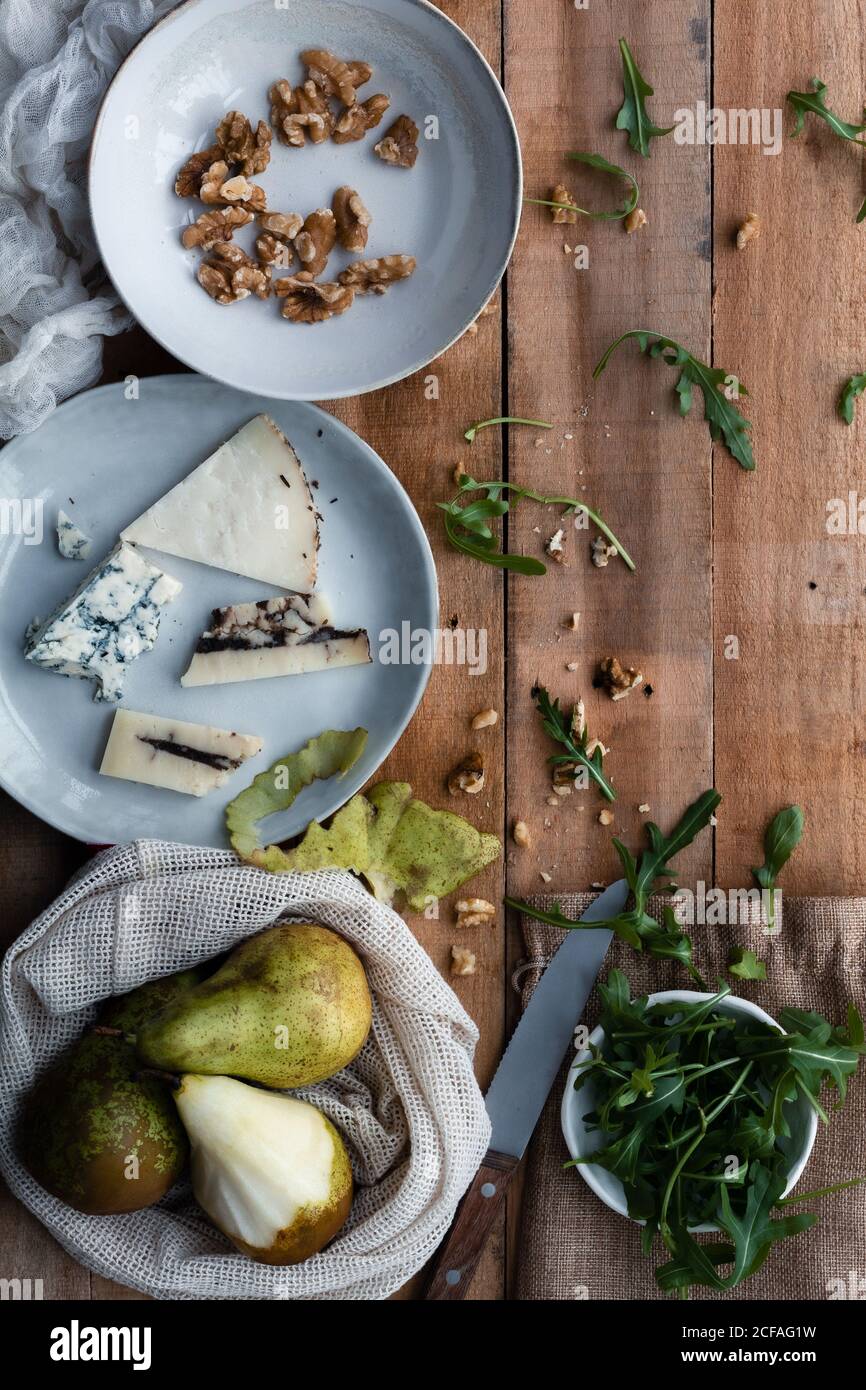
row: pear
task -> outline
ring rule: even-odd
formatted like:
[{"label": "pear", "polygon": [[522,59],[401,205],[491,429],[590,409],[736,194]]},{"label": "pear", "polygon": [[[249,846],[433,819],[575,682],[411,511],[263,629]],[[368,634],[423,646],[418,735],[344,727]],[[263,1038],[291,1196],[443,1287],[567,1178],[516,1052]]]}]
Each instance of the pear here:
[{"label": "pear", "polygon": [[278,1089],[304,1086],[326,1079],[345,1067],[361,1049],[371,1025],[371,1000],[364,969],[357,955],[343,938],[322,926],[306,923],[275,926],[239,945],[216,973],[151,1018],[136,1033],[137,1054],[145,1065],[167,1071],[236,1076]]},{"label": "pear", "polygon": [[192,1183],[195,1197],[210,1219],[242,1252],[264,1263],[284,1265],[299,1263],[322,1249],[345,1224],[352,1201],[352,1175],[348,1154],[338,1131],[314,1106],[291,1097],[262,1090],[225,1076],[184,1075],[173,1097],[190,1140]]},{"label": "pear", "polygon": [[[181,1174],[187,1155],[187,1142],[168,1089],[160,1079],[138,1076],[139,1064],[133,1047],[121,1036],[108,1036],[90,1031],[66,1051],[37,1084],[25,1102],[18,1127],[18,1147],[25,1166],[42,1186],[77,1210],[90,1214],[111,1214],[136,1210],[159,1201]],[[200,978],[198,971],[189,971],[142,986],[128,995],[109,1001],[100,1014],[100,1025],[125,1033],[136,1028],[151,1012],[189,990]]]}]

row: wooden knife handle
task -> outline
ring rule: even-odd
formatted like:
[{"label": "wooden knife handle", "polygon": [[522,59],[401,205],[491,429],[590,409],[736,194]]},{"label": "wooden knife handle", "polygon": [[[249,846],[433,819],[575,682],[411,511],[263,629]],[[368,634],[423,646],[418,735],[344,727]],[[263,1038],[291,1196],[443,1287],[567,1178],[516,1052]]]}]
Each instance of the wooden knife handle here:
[{"label": "wooden knife handle", "polygon": [[501,1209],[510,1180],[519,1162],[517,1158],[489,1150],[459,1207],[453,1224],[436,1254],[431,1276],[425,1295],[425,1300],[461,1300],[466,1297],[475,1270],[491,1230]]}]

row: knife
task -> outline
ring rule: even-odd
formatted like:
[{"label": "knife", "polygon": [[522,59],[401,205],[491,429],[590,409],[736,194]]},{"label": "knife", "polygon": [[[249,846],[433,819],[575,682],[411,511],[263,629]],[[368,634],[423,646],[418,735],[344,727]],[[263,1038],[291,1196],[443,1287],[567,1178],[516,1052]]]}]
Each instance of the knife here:
[{"label": "knife", "polygon": [[[462,1201],[453,1224],[438,1251],[424,1299],[431,1300],[461,1300],[467,1295],[473,1274],[503,1202],[511,1178],[526,1149],[606,955],[612,934],[609,930],[570,931],[541,978],[499,1064],[484,1101],[492,1126],[490,1145],[479,1170]],[[621,879],[601,893],[579,920],[588,923],[616,916],[625,906],[630,888]]]}]

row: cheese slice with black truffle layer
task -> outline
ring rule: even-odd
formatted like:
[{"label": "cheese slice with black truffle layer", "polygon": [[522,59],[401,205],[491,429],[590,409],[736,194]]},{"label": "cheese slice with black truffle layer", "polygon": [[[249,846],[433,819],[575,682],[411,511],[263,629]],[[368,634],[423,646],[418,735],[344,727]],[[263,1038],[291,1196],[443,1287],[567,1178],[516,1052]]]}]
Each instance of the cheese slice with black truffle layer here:
[{"label": "cheese slice with black truffle layer", "polygon": [[191,663],[180,683],[186,687],[292,675],[367,663],[371,660],[368,636],[365,630],[343,630],[334,626],[328,604],[318,595],[290,594],[282,597],[213,610],[210,628],[201,635]]},{"label": "cheese slice with black truffle layer", "polygon": [[121,709],[116,712],[100,770],[102,774],[201,797],[220,786],[246,761],[260,752],[263,746],[262,739],[217,728]]},{"label": "cheese slice with black truffle layer", "polygon": [[315,588],[319,539],[319,519],[308,482],[294,448],[268,416],[259,414],[122,532],[122,540],[287,589],[305,592]]}]

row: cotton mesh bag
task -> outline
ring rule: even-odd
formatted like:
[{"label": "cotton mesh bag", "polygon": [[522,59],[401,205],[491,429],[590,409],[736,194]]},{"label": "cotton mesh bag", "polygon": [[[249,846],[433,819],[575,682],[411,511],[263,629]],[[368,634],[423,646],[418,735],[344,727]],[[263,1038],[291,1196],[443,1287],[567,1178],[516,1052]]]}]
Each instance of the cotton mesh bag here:
[{"label": "cotton mesh bag", "polygon": [[[338,871],[274,875],[240,865],[231,853],[141,840],[100,853],[8,950],[0,975],[0,1036],[5,1076],[0,1106],[0,1166],[10,1188],[75,1259],[106,1277],[161,1299],[263,1299],[352,1300],[386,1298],[418,1271],[439,1244],[488,1146],[490,1128],[472,1065],[478,1030],[399,915],[373,898],[353,876]],[[314,1103],[341,1131],[351,1155],[356,1187],[350,1219],[329,1247],[296,1267],[269,1267],[241,1255],[206,1219],[183,1180],[153,1207],[121,1215],[88,1217],[51,1196],[28,1175],[15,1154],[14,1133],[21,1102],[37,1078],[93,1021],[100,1001],[212,958],[278,921],[313,920],[342,934],[363,958],[373,1000],[372,1032],[356,1060],[330,1081],[290,1093]]]}]

